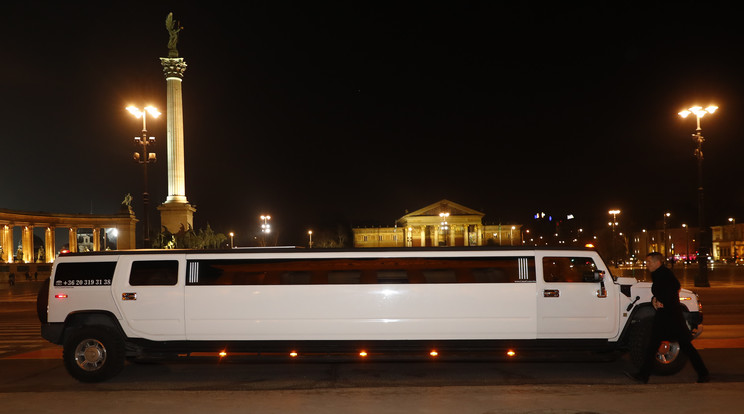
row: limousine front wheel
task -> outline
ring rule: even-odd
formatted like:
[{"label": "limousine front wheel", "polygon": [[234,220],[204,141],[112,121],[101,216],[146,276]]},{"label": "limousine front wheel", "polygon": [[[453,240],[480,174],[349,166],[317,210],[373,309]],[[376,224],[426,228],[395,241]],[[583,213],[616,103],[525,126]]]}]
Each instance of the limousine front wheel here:
[{"label": "limousine front wheel", "polygon": [[125,347],[123,339],[116,332],[104,327],[87,327],[74,330],[64,343],[63,354],[65,366],[71,376],[82,382],[99,382],[111,378],[122,370],[125,364]]},{"label": "limousine front wheel", "polygon": [[[677,373],[683,369],[687,361],[686,355],[680,352],[680,348],[678,342],[665,342],[660,347],[655,359],[654,365],[652,369],[654,374],[659,375],[672,375]],[[646,356],[646,352],[651,336],[653,325],[653,319],[649,317],[634,322],[631,327],[630,336],[630,353],[631,359],[636,368],[640,368]]]}]

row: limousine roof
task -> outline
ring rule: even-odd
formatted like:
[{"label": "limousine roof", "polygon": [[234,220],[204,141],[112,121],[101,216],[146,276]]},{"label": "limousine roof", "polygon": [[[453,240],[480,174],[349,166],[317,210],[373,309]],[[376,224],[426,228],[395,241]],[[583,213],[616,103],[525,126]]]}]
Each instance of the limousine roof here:
[{"label": "limousine roof", "polygon": [[445,253],[487,251],[597,251],[593,248],[578,247],[522,246],[482,246],[460,247],[415,247],[393,248],[367,248],[345,249],[325,249],[317,248],[309,249],[302,247],[280,246],[278,247],[242,247],[230,249],[147,249],[117,250],[77,253],[68,252],[60,254],[60,257],[97,256],[102,255],[133,255],[162,254],[214,254],[269,253],[300,253],[309,254],[332,253],[363,253],[406,252],[410,253],[421,252],[438,252]]}]

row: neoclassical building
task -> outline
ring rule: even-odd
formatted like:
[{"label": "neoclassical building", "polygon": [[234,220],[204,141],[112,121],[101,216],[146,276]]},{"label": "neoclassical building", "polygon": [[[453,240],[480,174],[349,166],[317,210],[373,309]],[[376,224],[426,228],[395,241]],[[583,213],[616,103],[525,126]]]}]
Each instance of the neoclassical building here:
[{"label": "neoclassical building", "polygon": [[[9,263],[16,261],[24,263],[31,263],[37,260],[34,254],[34,229],[44,229],[44,253],[43,262],[52,263],[56,257],[56,228],[67,228],[70,251],[77,252],[80,244],[89,250],[97,251],[102,250],[101,242],[102,234],[106,228],[116,228],[118,233],[117,242],[117,249],[135,249],[135,227],[137,220],[130,206],[122,205],[119,214],[107,215],[79,214],[58,214],[42,212],[29,212],[0,209],[0,262]],[[22,257],[14,258],[15,244],[13,236],[15,226],[21,228],[21,247]],[[80,238],[78,231],[84,229],[91,231],[81,231]]]},{"label": "neoclassical building", "polygon": [[354,228],[354,247],[361,248],[384,247],[458,246],[509,245],[518,246],[522,244],[521,225],[515,224],[483,225],[484,213],[445,199],[405,215],[396,221],[396,225],[392,227]]}]

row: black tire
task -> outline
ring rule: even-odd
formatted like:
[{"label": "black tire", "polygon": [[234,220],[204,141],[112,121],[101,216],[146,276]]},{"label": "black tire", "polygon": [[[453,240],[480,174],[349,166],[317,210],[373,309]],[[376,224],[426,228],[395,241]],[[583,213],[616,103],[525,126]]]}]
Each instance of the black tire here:
[{"label": "black tire", "polygon": [[73,331],[64,342],[63,355],[65,366],[70,375],[79,381],[88,383],[105,381],[119,373],[125,365],[125,345],[121,335],[108,327],[84,327]]},{"label": "black tire", "polygon": [[[631,361],[637,370],[640,368],[644,359],[647,346],[650,339],[653,323],[653,318],[648,317],[634,322],[631,326],[629,344]],[[654,365],[652,370],[653,374],[666,376],[675,374],[681,371],[687,362],[687,356],[680,351],[679,342],[670,342],[668,351],[663,354],[657,353]]]}]

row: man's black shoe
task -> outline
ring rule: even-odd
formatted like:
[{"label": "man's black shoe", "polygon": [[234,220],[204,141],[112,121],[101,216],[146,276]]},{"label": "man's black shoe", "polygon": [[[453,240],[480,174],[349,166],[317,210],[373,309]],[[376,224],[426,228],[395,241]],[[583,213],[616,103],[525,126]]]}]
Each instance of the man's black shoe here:
[{"label": "man's black shoe", "polygon": [[642,383],[644,384],[648,383],[649,378],[644,376],[626,371],[625,370],[624,374],[631,379],[638,383]]},{"label": "man's black shoe", "polygon": [[710,382],[710,375],[708,374],[703,374],[705,375],[700,375],[697,380],[697,383],[706,383]]}]

